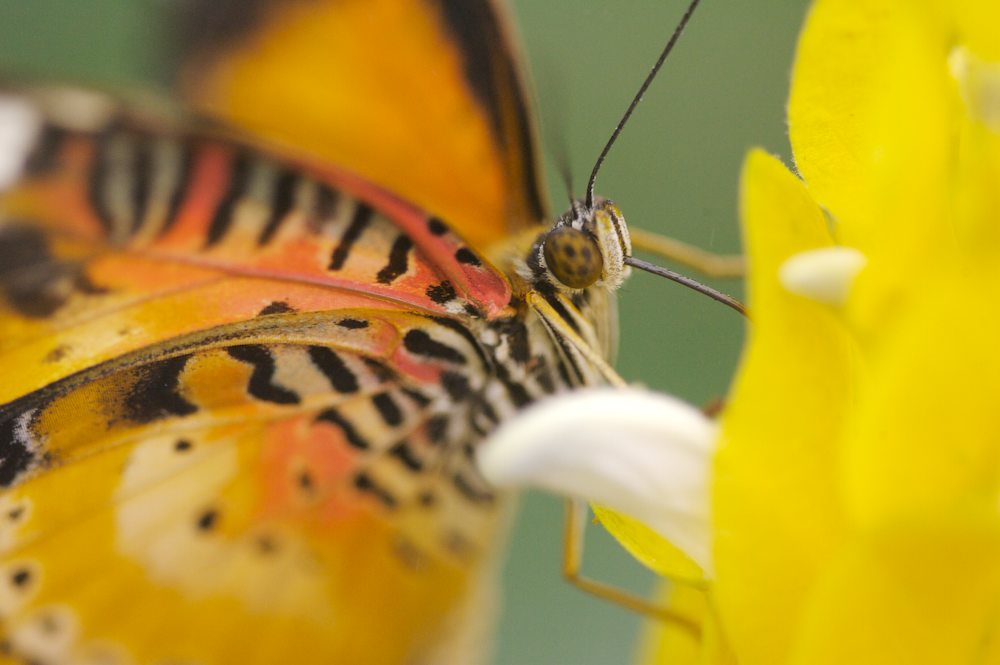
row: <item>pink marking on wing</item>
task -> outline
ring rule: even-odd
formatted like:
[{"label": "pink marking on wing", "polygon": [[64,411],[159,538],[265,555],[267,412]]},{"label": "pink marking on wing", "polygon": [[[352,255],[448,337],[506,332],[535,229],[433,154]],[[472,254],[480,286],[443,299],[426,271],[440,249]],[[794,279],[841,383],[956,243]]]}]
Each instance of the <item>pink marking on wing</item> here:
[{"label": "pink marking on wing", "polygon": [[53,182],[54,187],[52,191],[53,218],[60,221],[74,233],[78,233],[85,239],[92,240],[102,238],[106,232],[94,212],[88,189],[89,179],[80,175],[88,173],[96,154],[96,145],[89,139],[77,138],[68,142],[59,160],[64,162],[65,168],[57,173]]},{"label": "pink marking on wing", "polygon": [[407,352],[404,348],[400,347],[392,354],[390,362],[397,371],[421,382],[431,384],[439,385],[441,381],[441,375],[442,369],[439,365],[426,362],[415,358]]},{"label": "pink marking on wing", "polygon": [[[358,513],[363,507],[359,501],[343,501],[341,490],[355,471],[362,453],[349,445],[338,428],[319,422],[314,422],[312,416],[301,416],[272,424],[265,434],[261,454],[260,474],[262,500],[259,509],[260,516],[266,518],[285,518],[318,510],[322,521],[341,521]],[[304,475],[308,478],[307,486],[302,479]]]},{"label": "pink marking on wing", "polygon": [[199,249],[203,243],[216,206],[223,194],[227,181],[231,174],[231,151],[217,144],[206,143],[196,149],[189,190],[178,212],[177,222],[157,241],[156,246],[188,251]]}]

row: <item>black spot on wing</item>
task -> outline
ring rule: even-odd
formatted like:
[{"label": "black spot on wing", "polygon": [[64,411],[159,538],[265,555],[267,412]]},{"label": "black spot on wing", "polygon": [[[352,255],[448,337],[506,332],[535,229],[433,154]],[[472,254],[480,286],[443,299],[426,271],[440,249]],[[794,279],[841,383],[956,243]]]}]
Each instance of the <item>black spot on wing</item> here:
[{"label": "black spot on wing", "polygon": [[423,408],[431,404],[432,400],[420,391],[409,387],[401,387],[401,393],[411,400],[416,405],[421,408]]},{"label": "black spot on wing", "polygon": [[411,239],[408,236],[400,234],[395,240],[390,251],[388,262],[378,273],[376,277],[378,282],[382,284],[390,284],[396,279],[405,273],[408,268],[408,259],[409,253],[413,246]]},{"label": "black spot on wing", "polygon": [[435,340],[423,329],[411,329],[404,337],[404,347],[411,353],[428,358],[445,361],[450,363],[462,365],[467,363],[466,357],[458,350],[442,342]]},{"label": "black spot on wing", "polygon": [[113,215],[106,201],[111,170],[110,141],[110,132],[104,132],[95,139],[93,160],[88,169],[87,184],[87,199],[91,210],[104,230],[108,235],[112,231],[114,223]]},{"label": "black spot on wing", "polygon": [[290,313],[297,311],[293,307],[286,302],[282,301],[273,301],[259,311],[257,316],[266,316],[276,314]]},{"label": "black spot on wing", "polygon": [[268,218],[257,239],[257,244],[261,246],[266,245],[273,237],[283,220],[287,217],[294,207],[296,188],[299,182],[298,172],[290,169],[285,169],[277,176],[273,198],[271,202]]},{"label": "black spot on wing", "polygon": [[44,318],[52,316],[66,303],[80,279],[82,269],[78,263],[59,261],[52,256],[46,236],[37,228],[19,224],[11,224],[0,228],[0,289],[8,302],[20,315],[33,318]]},{"label": "black spot on wing", "polygon": [[356,377],[336,352],[329,348],[320,346],[311,346],[308,351],[311,361],[324,375],[335,390],[343,394],[353,393],[359,391],[359,385]]},{"label": "black spot on wing", "polygon": [[227,188],[216,207],[207,231],[205,243],[206,248],[212,247],[222,240],[234,221],[236,209],[248,186],[252,164],[252,157],[247,153],[241,152],[233,159]]},{"label": "black spot on wing", "polygon": [[533,401],[525,387],[511,378],[505,366],[499,363],[496,368],[498,378],[504,387],[512,404],[517,408],[522,408]]},{"label": "black spot on wing", "polygon": [[241,345],[228,347],[227,352],[230,356],[242,362],[250,364],[253,368],[248,385],[248,394],[260,400],[280,404],[297,404],[301,401],[299,395],[293,391],[273,383],[274,374],[276,369],[274,358],[266,347],[257,345]]},{"label": "black spot on wing", "polygon": [[367,357],[363,357],[362,360],[367,367],[381,384],[398,378],[396,372],[390,367],[383,362],[374,358]]},{"label": "black spot on wing", "polygon": [[445,304],[456,298],[456,292],[453,285],[449,281],[445,280],[438,284],[427,287],[426,294],[433,302],[440,304]]},{"label": "black spot on wing", "polygon": [[219,516],[218,511],[213,509],[209,509],[200,514],[196,521],[196,526],[199,530],[207,532],[214,529],[218,522]]},{"label": "black spot on wing", "polygon": [[435,445],[440,445],[446,441],[450,419],[447,414],[437,414],[428,419],[425,426],[425,432],[428,440]]},{"label": "black spot on wing", "polygon": [[26,161],[24,169],[26,176],[41,176],[49,173],[56,169],[59,163],[59,157],[69,133],[66,129],[53,125],[46,125],[43,129]]},{"label": "black spot on wing", "polygon": [[499,417],[490,403],[481,397],[477,399],[475,406],[478,412],[482,414],[485,417],[494,425],[499,424]]},{"label": "black spot on wing", "polygon": [[43,362],[48,363],[53,363],[58,362],[64,358],[72,349],[72,347],[65,345],[57,345],[43,357]]},{"label": "black spot on wing", "polygon": [[316,422],[323,422],[328,423],[340,429],[344,435],[345,439],[350,446],[361,450],[368,450],[372,445],[357,431],[352,423],[347,419],[335,408],[327,408],[320,413],[316,418]]},{"label": "black spot on wing", "polygon": [[0,486],[7,487],[11,486],[21,474],[33,467],[39,459],[37,454],[32,450],[29,441],[25,440],[19,431],[19,420],[24,417],[22,413],[12,417],[7,417],[0,425]]},{"label": "black spot on wing", "polygon": [[448,226],[443,221],[436,217],[430,217],[427,221],[427,228],[432,235],[438,236],[442,236],[446,234],[448,230]]},{"label": "black spot on wing", "polygon": [[370,206],[362,202],[358,202],[351,221],[341,237],[331,256],[328,270],[340,270],[346,262],[355,244],[370,224],[374,211]]},{"label": "black spot on wing", "polygon": [[315,488],[315,481],[311,473],[307,470],[303,470],[297,474],[296,481],[299,489],[306,493],[311,493]]},{"label": "black spot on wing", "polygon": [[191,146],[185,143],[180,146],[181,151],[176,182],[170,195],[164,219],[158,235],[162,237],[174,226],[178,219],[181,207],[190,186],[194,165],[194,152]]},{"label": "black spot on wing", "polygon": [[377,393],[372,398],[372,402],[383,421],[387,425],[391,427],[398,427],[404,421],[404,414],[389,392]]},{"label": "black spot on wing", "polygon": [[531,358],[531,351],[527,328],[521,320],[514,320],[505,329],[503,333],[507,341],[511,359],[520,364],[526,364]]},{"label": "black spot on wing", "polygon": [[569,370],[564,362],[561,359],[557,361],[556,366],[557,372],[563,385],[570,386],[574,385],[573,381],[570,375]]},{"label": "black spot on wing", "polygon": [[450,372],[446,371],[441,373],[441,382],[443,387],[453,401],[460,402],[468,398],[471,394],[471,386],[469,380],[465,375],[458,372]]},{"label": "black spot on wing", "polygon": [[147,423],[164,418],[189,415],[198,411],[197,407],[182,396],[180,392],[180,376],[190,357],[188,354],[154,362],[137,369],[138,377],[124,401],[125,418],[137,423]]},{"label": "black spot on wing", "polygon": [[13,570],[10,575],[10,581],[15,587],[24,588],[29,584],[32,578],[31,570],[23,567],[20,567]]},{"label": "black spot on wing", "polygon": [[481,261],[477,255],[470,249],[466,247],[460,247],[455,253],[456,260],[461,263],[478,267],[482,265]]},{"label": "black spot on wing", "polygon": [[416,456],[408,443],[404,440],[399,442],[389,449],[388,454],[397,459],[410,471],[418,472],[424,469],[424,462]]},{"label": "black spot on wing", "polygon": [[555,383],[550,366],[544,356],[538,357],[538,364],[533,373],[533,375],[538,384],[546,394],[551,394],[555,392],[556,388]]},{"label": "black spot on wing", "polygon": [[394,508],[398,503],[397,499],[387,490],[375,482],[367,472],[359,472],[354,479],[354,485],[358,490],[371,495],[378,499],[386,508]]},{"label": "black spot on wing", "polygon": [[337,326],[347,329],[355,330],[356,329],[363,329],[369,327],[369,321],[347,318],[337,322]]},{"label": "black spot on wing", "polygon": [[130,196],[132,208],[131,233],[137,232],[145,219],[149,206],[152,184],[154,166],[152,156],[152,146],[149,138],[136,136],[134,140],[134,150],[131,177],[131,187]]},{"label": "black spot on wing", "polygon": [[432,320],[439,325],[449,329],[465,339],[474,351],[485,369],[492,367],[492,363],[486,354],[478,340],[466,326],[456,320],[444,317],[432,317]]},{"label": "black spot on wing", "polygon": [[314,220],[320,221],[334,218],[336,214],[340,198],[339,191],[325,184],[319,184],[317,190],[313,213]]}]

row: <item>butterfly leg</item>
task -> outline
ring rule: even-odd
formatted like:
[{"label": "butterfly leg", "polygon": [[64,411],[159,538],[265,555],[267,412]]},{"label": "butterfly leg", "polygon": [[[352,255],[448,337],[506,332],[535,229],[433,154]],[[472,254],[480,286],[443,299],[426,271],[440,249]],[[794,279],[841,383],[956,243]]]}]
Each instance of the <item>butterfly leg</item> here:
[{"label": "butterfly leg", "polygon": [[688,631],[698,640],[701,635],[701,626],[695,621],[669,608],[658,605],[643,598],[606,584],[583,577],[581,572],[582,566],[587,510],[587,503],[569,498],[566,503],[563,558],[563,575],[566,580],[583,591],[604,599],[638,613],[672,623]]},{"label": "butterfly leg", "polygon": [[640,229],[632,228],[630,232],[633,248],[653,253],[691,268],[709,277],[724,278],[741,277],[745,274],[745,261],[741,255],[723,255],[710,252],[672,238]]}]

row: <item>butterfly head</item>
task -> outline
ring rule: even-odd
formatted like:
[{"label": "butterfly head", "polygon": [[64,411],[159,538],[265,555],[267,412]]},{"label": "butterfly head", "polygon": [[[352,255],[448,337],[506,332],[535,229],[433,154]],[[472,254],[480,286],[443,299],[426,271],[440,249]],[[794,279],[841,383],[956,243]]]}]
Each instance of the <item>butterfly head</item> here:
[{"label": "butterfly head", "polygon": [[538,247],[538,262],[547,272],[553,284],[574,290],[586,288],[598,282],[611,290],[618,288],[630,272],[624,258],[631,256],[631,243],[629,233],[620,210],[613,201],[597,198],[592,206],[588,206],[581,200],[574,201],[571,209],[558,219],[552,229],[542,237]]}]

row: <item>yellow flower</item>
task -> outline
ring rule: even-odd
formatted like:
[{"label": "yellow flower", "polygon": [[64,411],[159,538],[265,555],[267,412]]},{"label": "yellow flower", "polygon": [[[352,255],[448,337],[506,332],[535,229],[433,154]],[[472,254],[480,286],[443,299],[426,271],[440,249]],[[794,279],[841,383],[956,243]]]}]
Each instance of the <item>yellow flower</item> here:
[{"label": "yellow flower", "polygon": [[[765,155],[750,155],[744,176],[743,214],[752,266],[751,301],[755,317],[749,345],[722,427],[713,478],[715,602],[730,645],[741,663],[977,663],[1000,660],[1000,411],[992,404],[1000,393],[1000,315],[987,302],[1000,283],[1000,135],[996,134],[1000,83],[990,62],[1000,63],[1000,5],[992,2],[869,1],[822,0],[815,3],[801,38],[788,113],[796,165],[805,185]],[[839,308],[808,301],[813,288],[790,275],[792,254],[831,244],[858,249],[867,262]]]},{"label": "yellow flower", "polygon": [[[627,419],[550,420],[544,405],[507,430],[523,441],[539,431],[571,433],[546,444],[545,460],[586,466],[573,449],[574,426],[614,448],[629,440],[621,455],[654,447],[703,451],[706,463],[688,462],[681,473],[666,465],[672,454],[643,452],[630,463],[661,482],[636,484],[621,468],[580,485],[527,454],[529,471],[509,472],[514,466],[487,448],[486,473],[597,500],[640,519],[648,528],[613,514],[605,522],[641,560],[677,579],[703,575],[708,594],[680,585],[665,600],[703,622],[701,643],[667,625],[649,658],[662,663],[818,664],[829,663],[1000,663],[1000,309],[994,303],[1000,293],[1000,1],[981,0],[816,0],[801,34],[789,107],[790,133],[798,177],[763,152],[750,153],[743,174],[742,212],[749,265],[750,339],[717,433],[676,403],[658,413],[652,405]],[[624,391],[616,400],[647,399],[640,391]],[[688,554],[680,557],[664,538]]]}]

